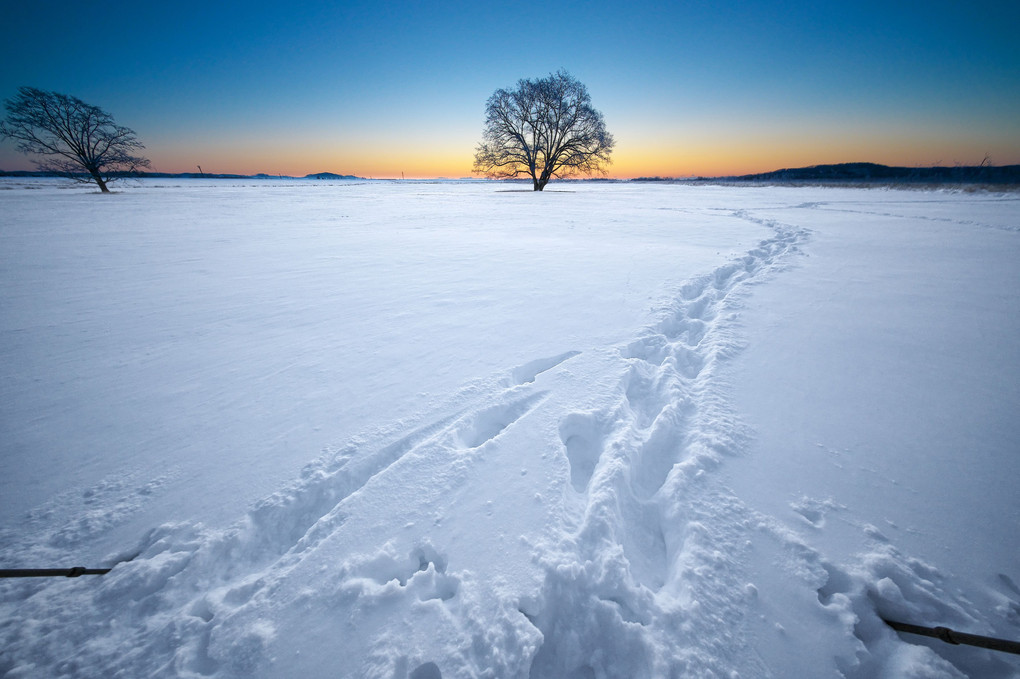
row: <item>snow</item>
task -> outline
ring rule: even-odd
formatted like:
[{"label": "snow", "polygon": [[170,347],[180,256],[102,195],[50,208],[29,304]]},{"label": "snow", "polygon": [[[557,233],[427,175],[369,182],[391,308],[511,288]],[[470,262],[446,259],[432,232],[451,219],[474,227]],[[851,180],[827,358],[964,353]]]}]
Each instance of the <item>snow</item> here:
[{"label": "snow", "polygon": [[0,428],[0,567],[114,566],[107,576],[0,581],[0,672],[6,676],[363,677],[1017,677],[1016,657],[893,632],[878,617],[1020,640],[1020,497],[1016,492],[1020,354],[1020,196],[1009,194],[867,190],[560,183],[539,194],[489,182],[141,181],[107,197],[53,180],[4,180],[0,187]]}]

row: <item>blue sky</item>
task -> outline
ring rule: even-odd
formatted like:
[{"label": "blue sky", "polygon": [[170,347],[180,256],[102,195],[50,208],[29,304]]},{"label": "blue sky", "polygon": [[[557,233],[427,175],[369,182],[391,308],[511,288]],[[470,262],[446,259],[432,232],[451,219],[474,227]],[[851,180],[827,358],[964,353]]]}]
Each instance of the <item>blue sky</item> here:
[{"label": "blue sky", "polygon": [[[300,174],[329,171],[377,176],[463,176],[470,173],[473,150],[481,135],[485,101],[495,89],[564,68],[584,82],[618,142],[611,175],[719,175],[831,162],[870,161],[901,165],[978,164],[987,153],[996,165],[1020,163],[1020,2],[757,2],[589,3],[259,2],[86,3],[3,3],[0,98],[11,98],[20,84],[68,93],[100,106],[137,132],[157,170]],[[6,142],[0,145],[1,169],[30,169],[30,162]]]}]

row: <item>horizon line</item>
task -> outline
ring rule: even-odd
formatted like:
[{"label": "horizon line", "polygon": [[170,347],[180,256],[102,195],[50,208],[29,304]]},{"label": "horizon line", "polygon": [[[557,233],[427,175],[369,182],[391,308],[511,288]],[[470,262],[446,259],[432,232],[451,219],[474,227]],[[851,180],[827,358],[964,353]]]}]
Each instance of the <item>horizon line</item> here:
[{"label": "horizon line", "polygon": [[[891,170],[951,172],[969,170],[1000,171],[1007,168],[1020,168],[1020,164],[999,165],[989,164],[969,165],[958,163],[951,165],[936,164],[928,165],[888,165],[867,161],[851,161],[835,163],[824,163],[793,167],[783,167],[762,172],[738,174],[704,175],[697,174],[677,175],[637,174],[631,176],[591,175],[556,178],[556,181],[624,181],[644,179],[665,181],[672,180],[717,180],[761,177],[786,172],[799,172],[827,168],[883,168]],[[435,180],[458,181],[532,181],[528,176],[501,178],[465,175],[457,177],[445,175],[422,175],[407,177],[401,172],[400,176],[392,175],[368,176],[351,173],[324,171],[308,173],[302,175],[260,172],[256,173],[188,171],[179,172],[155,170],[132,173],[111,172],[111,176],[125,178],[133,176],[139,178],[154,177],[198,178],[311,179],[327,176],[333,178],[390,181],[422,181]],[[0,176],[62,177],[60,173],[36,169],[29,170],[25,169],[9,170],[0,169]]]}]

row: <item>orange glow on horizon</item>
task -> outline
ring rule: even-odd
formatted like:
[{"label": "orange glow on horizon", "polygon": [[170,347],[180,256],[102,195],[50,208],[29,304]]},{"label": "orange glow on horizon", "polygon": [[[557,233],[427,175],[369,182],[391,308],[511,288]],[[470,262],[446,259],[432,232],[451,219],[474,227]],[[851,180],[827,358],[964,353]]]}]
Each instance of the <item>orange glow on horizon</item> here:
[{"label": "orange glow on horizon", "polygon": [[[737,148],[707,148],[667,149],[654,151],[618,150],[605,176],[615,179],[629,179],[639,177],[721,177],[763,173],[781,169],[851,162],[873,162],[892,166],[979,165],[985,151],[975,153],[974,148],[942,149],[942,153],[926,148],[871,147]],[[267,175],[302,177],[313,173],[330,172],[379,179],[415,179],[480,177],[472,173],[473,149],[466,149],[440,154],[405,155],[359,154],[331,152],[272,154],[206,149],[200,153],[184,152],[177,148],[150,147],[146,152],[152,163],[151,171],[173,173],[195,173],[199,167],[207,174]],[[1020,164],[1020,147],[1014,149],[988,150],[993,163],[998,166]],[[0,170],[36,170],[29,158],[16,156]]]},{"label": "orange glow on horizon", "polygon": [[[895,166],[978,165],[987,152],[997,166],[1020,163],[1020,143],[1013,148],[988,149],[975,143],[927,144],[922,139],[906,141],[878,135],[865,140],[853,135],[833,141],[811,138],[797,139],[781,134],[765,141],[736,133],[728,138],[672,139],[656,145],[618,144],[606,176],[621,179],[647,176],[674,177],[724,177],[767,172],[780,169],[849,162],[872,162]],[[472,177],[473,145],[463,144],[429,148],[366,147],[324,144],[320,147],[282,146],[258,148],[231,144],[210,144],[198,152],[175,145],[151,145],[146,151],[155,172],[197,172],[199,164],[205,173],[254,175],[259,173],[299,177],[322,171],[381,179],[411,179]],[[26,158],[23,169],[32,169]]]}]

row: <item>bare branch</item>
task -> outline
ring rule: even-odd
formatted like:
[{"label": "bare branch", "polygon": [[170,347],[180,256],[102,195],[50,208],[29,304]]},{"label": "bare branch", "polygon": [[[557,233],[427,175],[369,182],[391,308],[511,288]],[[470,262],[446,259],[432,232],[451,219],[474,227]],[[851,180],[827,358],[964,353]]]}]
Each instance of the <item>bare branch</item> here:
[{"label": "bare branch", "polygon": [[16,97],[5,102],[7,117],[0,125],[0,138],[10,138],[16,141],[19,152],[39,157],[34,161],[41,170],[55,172],[79,181],[96,183],[103,192],[108,192],[107,183],[125,174],[150,166],[150,162],[145,158],[133,154],[144,147],[129,128],[116,125],[110,114],[75,97],[21,86]]},{"label": "bare branch", "polygon": [[513,91],[499,89],[488,99],[483,140],[476,150],[473,172],[494,178],[508,178],[526,175],[532,178],[535,190],[542,190],[551,178],[571,176],[577,174],[604,174],[614,145],[614,139],[606,130],[602,114],[591,106],[589,95],[584,85],[563,70],[544,78],[535,80],[520,80]]}]

